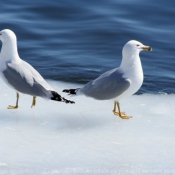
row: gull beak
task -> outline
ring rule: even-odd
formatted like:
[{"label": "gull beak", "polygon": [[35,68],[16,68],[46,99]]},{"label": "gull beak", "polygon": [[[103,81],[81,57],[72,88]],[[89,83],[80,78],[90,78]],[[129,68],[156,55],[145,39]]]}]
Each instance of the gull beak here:
[{"label": "gull beak", "polygon": [[147,51],[152,51],[152,48],[149,46],[144,46],[140,48]]}]

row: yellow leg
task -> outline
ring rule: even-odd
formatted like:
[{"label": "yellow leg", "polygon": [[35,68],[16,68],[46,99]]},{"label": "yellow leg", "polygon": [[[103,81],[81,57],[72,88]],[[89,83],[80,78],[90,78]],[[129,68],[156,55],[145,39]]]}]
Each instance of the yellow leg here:
[{"label": "yellow leg", "polygon": [[[116,109],[117,103],[118,102],[114,101],[114,110],[113,111],[114,115],[119,116],[119,112],[117,112]],[[125,112],[120,112],[122,115],[125,115]]]},{"label": "yellow leg", "polygon": [[[114,105],[114,110],[113,111],[115,115],[117,115],[123,119],[130,119],[131,117],[132,116],[127,116],[125,113],[120,111],[120,107],[119,102],[116,102],[115,100]],[[118,108],[118,112],[116,112],[116,105]]]},{"label": "yellow leg", "polygon": [[34,95],[31,108],[36,105],[36,97]]},{"label": "yellow leg", "polygon": [[16,106],[12,106],[10,105],[9,104],[8,109],[17,109],[18,107],[19,94],[18,92],[17,95]]}]

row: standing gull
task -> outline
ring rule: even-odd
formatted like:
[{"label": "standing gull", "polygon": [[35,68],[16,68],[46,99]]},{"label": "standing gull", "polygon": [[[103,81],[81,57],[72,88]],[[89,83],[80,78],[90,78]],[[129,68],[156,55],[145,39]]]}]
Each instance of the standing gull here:
[{"label": "standing gull", "polygon": [[[132,41],[127,42],[123,48],[122,53],[122,61],[120,67],[111,70],[106,72],[98,77],[98,78],[88,83],[84,86],[82,88],[72,89],[66,89],[62,91],[70,94],[79,95],[83,94],[88,97],[91,97],[98,100],[108,100],[113,99],[114,101],[114,108],[113,113],[123,119],[128,119],[132,117],[126,115],[125,113],[120,111],[120,106],[118,101],[121,99],[125,98],[132,95],[139,90],[143,82],[143,72],[141,63],[139,55],[140,51],[144,50],[148,51],[152,51],[152,48],[150,46],[146,46],[139,42],[134,40],[130,40]],[[116,110],[116,105],[118,109],[118,113]]]},{"label": "standing gull", "polygon": [[33,96],[32,107],[36,105],[36,97],[38,96],[44,98],[62,102],[69,103],[75,103],[72,101],[68,100],[63,97],[60,96],[43,78],[31,65],[21,59],[18,54],[17,45],[17,41],[16,36],[13,31],[9,30],[10,29],[7,29],[0,31],[0,39],[2,42],[2,46],[0,56],[0,73],[5,83],[15,90],[17,93],[17,97],[16,104],[15,106],[11,106],[9,105],[8,109],[18,109],[19,92]]}]

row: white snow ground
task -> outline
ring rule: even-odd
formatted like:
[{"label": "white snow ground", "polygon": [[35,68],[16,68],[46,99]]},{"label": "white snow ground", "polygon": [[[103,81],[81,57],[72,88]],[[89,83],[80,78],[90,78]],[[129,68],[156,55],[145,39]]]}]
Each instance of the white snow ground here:
[{"label": "white snow ground", "polygon": [[[129,120],[123,120],[118,117],[113,115],[112,111],[113,107],[113,101],[98,101],[84,97],[75,97],[71,98],[61,93],[66,97],[76,101],[75,105],[61,103],[53,101],[47,101],[37,97],[37,105],[31,109],[32,97],[27,95],[20,94],[19,109],[15,110],[8,110],[6,106],[15,104],[16,96],[15,92],[0,81],[0,96],[1,100],[0,111],[0,174],[16,175],[37,174],[35,175],[44,174],[111,174],[127,175],[158,174],[175,174],[175,95],[135,95],[127,99],[121,101],[121,109],[134,117]],[[60,93],[65,88],[79,87],[80,86],[59,82],[49,81],[52,86]]]}]

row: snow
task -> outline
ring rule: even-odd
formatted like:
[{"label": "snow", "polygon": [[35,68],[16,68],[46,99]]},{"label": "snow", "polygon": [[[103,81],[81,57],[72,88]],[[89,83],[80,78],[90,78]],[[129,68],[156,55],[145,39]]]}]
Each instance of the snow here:
[{"label": "snow", "polygon": [[113,106],[113,101],[99,101],[81,96],[77,97],[72,97],[60,92],[65,88],[70,88],[79,87],[80,85],[49,81],[53,88],[69,99],[74,100],[77,104],[66,104],[54,101],[48,101],[38,97],[36,107],[31,108],[32,100],[31,96],[20,94],[19,105],[19,109],[15,110],[9,110],[6,106],[15,104],[16,96],[15,92],[0,81],[1,100],[0,111],[0,174],[16,175],[31,174],[95,174],[117,174],[121,175],[164,174],[175,174],[175,112],[174,108],[175,104],[175,95],[168,95],[164,94],[154,95],[147,94],[141,95],[135,95],[120,102],[122,111],[125,111],[128,115],[132,115],[132,119],[124,120],[112,114]]}]

